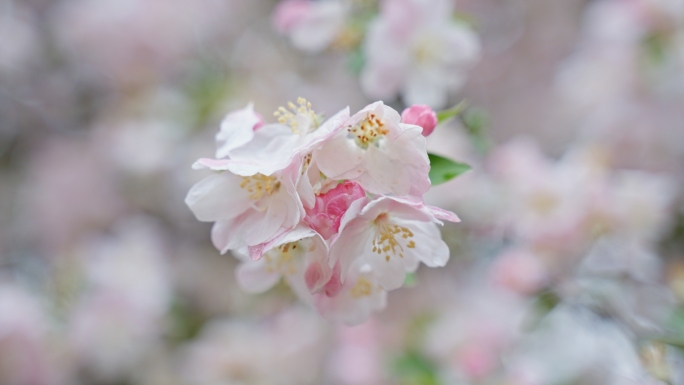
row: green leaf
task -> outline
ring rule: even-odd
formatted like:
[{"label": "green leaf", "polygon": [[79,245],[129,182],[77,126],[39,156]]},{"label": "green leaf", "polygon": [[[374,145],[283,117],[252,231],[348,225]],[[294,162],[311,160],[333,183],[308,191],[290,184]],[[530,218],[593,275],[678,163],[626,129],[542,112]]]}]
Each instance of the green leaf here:
[{"label": "green leaf", "polygon": [[464,100],[455,106],[448,109],[437,112],[438,125],[441,124],[457,116],[463,112],[467,107],[467,102]]},{"label": "green leaf", "polygon": [[430,162],[431,168],[429,172],[429,177],[432,185],[438,185],[446,182],[472,169],[470,166],[464,163],[460,163],[434,154],[428,154]]}]

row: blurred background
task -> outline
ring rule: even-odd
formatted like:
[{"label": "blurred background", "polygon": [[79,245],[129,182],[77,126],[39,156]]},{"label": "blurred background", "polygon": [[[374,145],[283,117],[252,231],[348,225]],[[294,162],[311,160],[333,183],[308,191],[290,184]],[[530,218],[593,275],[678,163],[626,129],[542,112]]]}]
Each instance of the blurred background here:
[{"label": "blurred background", "polygon": [[[260,296],[241,292],[234,279],[235,259],[212,248],[209,224],[197,222],[182,200],[190,187],[207,174],[190,169],[194,160],[214,153],[214,136],[224,115],[251,102],[268,122],[277,107],[302,95],[328,117],[348,104],[353,112],[374,101],[359,81],[368,56],[363,41],[369,25],[383,13],[375,0],[318,0],[311,3],[342,3],[347,12],[333,15],[340,25],[329,45],[302,51],[276,0],[0,0],[0,385],[183,385],[271,384],[410,385],[491,384],[518,385],[621,384],[684,384],[684,25],[683,0],[458,0],[453,17],[476,33],[481,48],[451,92],[446,108],[466,99],[469,106],[461,117],[441,126],[428,139],[429,151],[469,163],[474,171],[430,190],[428,202],[457,212],[464,221],[442,228],[452,254],[446,269],[422,269],[389,297],[387,308],[362,325],[351,327],[326,322],[299,302],[284,284]],[[404,98],[395,96],[384,101],[401,112]]]}]

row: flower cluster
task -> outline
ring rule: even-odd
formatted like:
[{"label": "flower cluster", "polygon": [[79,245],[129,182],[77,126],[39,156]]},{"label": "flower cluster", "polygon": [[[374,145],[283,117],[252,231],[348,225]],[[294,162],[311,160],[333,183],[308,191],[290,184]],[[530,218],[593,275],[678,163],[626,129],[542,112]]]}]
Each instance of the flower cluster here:
[{"label": "flower cluster", "polygon": [[351,323],[362,322],[372,311],[384,308],[387,291],[402,287],[407,273],[414,272],[421,262],[430,267],[444,266],[449,258],[449,251],[437,225],[445,221],[459,222],[458,217],[453,213],[425,204],[422,197],[431,185],[429,177],[430,165],[423,128],[412,123],[424,124],[426,134],[434,128],[434,114],[424,106],[415,106],[404,113],[403,121],[398,112],[378,101],[350,116],[348,107],[324,121],[302,97],[296,103],[290,103],[274,112],[278,123],[266,125],[251,105],[227,115],[217,136],[216,159],[199,159],[193,167],[214,170],[214,174],[196,184],[188,193],[186,202],[199,221],[215,222],[212,231],[212,242],[222,253],[231,250],[242,262],[237,271],[237,282],[248,292],[264,292],[283,279],[302,300],[314,306],[326,318]]},{"label": "flower cluster", "polygon": [[408,104],[423,103],[436,108],[446,107],[449,93],[458,91],[465,82],[468,70],[478,61],[480,54],[479,39],[467,22],[460,20],[451,0],[388,0],[380,2],[372,0],[325,0],[321,1],[301,0],[283,0],[274,11],[274,26],[282,34],[288,36],[293,46],[306,52],[320,52],[329,47],[352,52],[350,62],[354,71],[360,71],[360,79],[363,90],[369,98],[387,100],[401,95]]}]

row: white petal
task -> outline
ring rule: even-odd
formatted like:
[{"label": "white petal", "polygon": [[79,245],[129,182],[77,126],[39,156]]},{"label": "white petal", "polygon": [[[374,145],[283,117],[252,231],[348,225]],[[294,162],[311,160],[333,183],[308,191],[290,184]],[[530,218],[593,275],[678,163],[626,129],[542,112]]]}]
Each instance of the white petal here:
[{"label": "white petal", "polygon": [[253,104],[250,103],[247,107],[228,114],[221,123],[220,131],[216,135],[217,148],[216,155],[217,159],[225,158],[229,156],[231,151],[239,147],[244,145],[253,139],[254,135],[254,126],[258,124],[261,119],[253,110]]},{"label": "white petal", "polygon": [[280,281],[280,275],[276,272],[269,272],[266,268],[265,263],[261,261],[248,261],[240,264],[236,270],[236,276],[238,284],[244,291],[252,293],[261,293],[267,291]]},{"label": "white petal", "polygon": [[413,221],[395,220],[395,223],[408,228],[413,232],[414,236],[411,238],[415,244],[415,248],[410,249],[405,247],[404,255],[411,255],[430,267],[441,267],[445,266],[449,259],[450,254],[448,247],[441,237],[441,233],[438,226],[433,223],[421,222]]},{"label": "white petal", "polygon": [[296,154],[295,149],[298,143],[299,136],[292,133],[289,127],[282,125],[266,125],[255,132],[254,137],[250,142],[231,152],[231,159],[233,162],[227,164],[227,169],[238,175],[252,175],[259,173],[266,175],[270,175],[289,166],[293,161]]},{"label": "white petal", "polygon": [[223,173],[210,176],[200,181],[191,188],[186,197],[185,202],[199,221],[208,221],[227,220],[235,217],[239,215],[249,208],[249,198],[247,192],[240,187],[241,178],[224,171]]},{"label": "white petal", "polygon": [[330,258],[330,268],[334,267],[335,264],[339,262],[341,266],[341,279],[344,283],[349,268],[356,259],[372,252],[372,233],[367,221],[359,218],[346,224],[344,228],[340,227],[340,232],[331,245]]},{"label": "white petal", "polygon": [[252,212],[248,211],[237,217],[226,221],[217,221],[212,228],[211,237],[213,245],[223,254],[229,250],[232,250],[247,246],[244,240],[244,235],[247,230],[258,224],[262,216],[255,216]]},{"label": "white petal", "polygon": [[364,156],[365,151],[357,146],[353,140],[347,139],[347,132],[343,130],[324,143],[314,154],[316,161],[321,172],[329,178],[338,179],[352,179],[359,176],[364,171],[358,168]]}]

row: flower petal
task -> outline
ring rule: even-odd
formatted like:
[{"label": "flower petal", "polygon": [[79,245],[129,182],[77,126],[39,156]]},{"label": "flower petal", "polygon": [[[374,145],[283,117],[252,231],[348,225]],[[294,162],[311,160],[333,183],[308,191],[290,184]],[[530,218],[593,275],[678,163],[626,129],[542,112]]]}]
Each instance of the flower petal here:
[{"label": "flower petal", "polygon": [[261,293],[268,290],[277,284],[280,279],[280,275],[279,273],[267,270],[265,264],[261,261],[248,261],[240,264],[236,270],[236,278],[239,285],[244,291],[251,293]]},{"label": "flower petal", "polygon": [[246,191],[240,187],[241,180],[240,177],[227,173],[222,173],[207,177],[196,184],[191,188],[186,197],[185,202],[199,221],[208,221],[227,220],[235,217],[246,211],[249,207],[249,197]]}]

